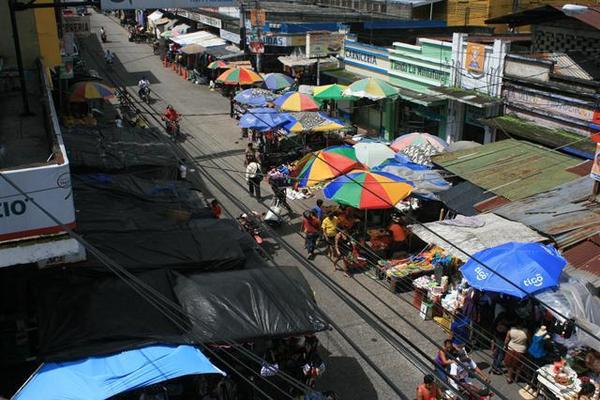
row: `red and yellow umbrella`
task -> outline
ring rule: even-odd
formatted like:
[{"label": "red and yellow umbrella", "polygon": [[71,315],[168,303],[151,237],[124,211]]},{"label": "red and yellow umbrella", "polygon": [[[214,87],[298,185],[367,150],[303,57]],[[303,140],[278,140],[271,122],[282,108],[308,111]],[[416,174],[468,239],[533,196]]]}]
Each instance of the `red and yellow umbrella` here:
[{"label": "red and yellow umbrella", "polygon": [[217,78],[216,82],[221,83],[227,85],[250,85],[262,81],[262,77],[255,72],[245,68],[238,67],[229,69],[224,72]]},{"label": "red and yellow umbrella", "polygon": [[106,85],[100,82],[96,81],[82,81],[74,84],[71,89],[71,94],[69,98],[70,102],[84,102],[89,100],[100,99],[108,99],[114,97],[114,90]]},{"label": "red and yellow umbrella", "polygon": [[372,172],[361,170],[354,170],[331,181],[323,190],[325,197],[338,203],[361,209],[385,209],[394,207],[397,203],[409,196],[414,187],[409,182],[395,175],[383,172]]},{"label": "red and yellow umbrella", "polygon": [[274,103],[280,110],[285,111],[293,111],[297,112],[304,111],[314,111],[319,110],[320,106],[311,96],[302,93],[296,92],[288,92],[275,100]]},{"label": "red and yellow umbrella", "polygon": [[322,150],[311,155],[312,157],[306,161],[298,176],[298,185],[301,187],[307,187],[314,186],[322,182],[340,175],[357,167],[361,164],[357,160],[354,148],[350,146],[334,146]]},{"label": "red and yellow umbrella", "polygon": [[217,60],[208,64],[207,68],[210,69],[221,69],[228,68],[229,66],[229,64],[225,61],[221,60]]}]

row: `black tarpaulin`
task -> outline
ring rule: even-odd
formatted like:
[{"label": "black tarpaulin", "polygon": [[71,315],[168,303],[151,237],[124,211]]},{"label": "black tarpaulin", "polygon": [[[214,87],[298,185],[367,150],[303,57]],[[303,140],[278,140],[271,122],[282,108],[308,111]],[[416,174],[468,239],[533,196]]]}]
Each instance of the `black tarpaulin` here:
[{"label": "black tarpaulin", "polygon": [[76,268],[60,271],[43,271],[40,275],[39,300],[41,358],[45,361],[63,361],[116,352],[154,343],[193,343],[216,344],[227,341],[248,342],[261,338],[285,337],[324,330],[327,325],[314,300],[310,287],[295,267],[273,267],[257,269],[205,274],[185,274],[167,270],[156,271],[136,275],[175,303],[182,306],[194,326],[192,333],[183,332],[118,278],[112,275],[101,278]]},{"label": "black tarpaulin", "polygon": [[71,167],[74,171],[127,172],[133,172],[142,176],[159,177],[165,179],[175,179],[177,174],[178,160],[166,138],[155,128],[85,128],[77,127],[64,130],[63,136]]},{"label": "black tarpaulin", "polygon": [[244,342],[249,339],[290,336],[323,330],[327,325],[317,308],[311,289],[296,267],[276,267],[206,274],[178,275],[174,289],[180,302],[188,313],[202,318],[203,324],[194,324],[193,333],[211,343],[218,343],[224,340]]}]

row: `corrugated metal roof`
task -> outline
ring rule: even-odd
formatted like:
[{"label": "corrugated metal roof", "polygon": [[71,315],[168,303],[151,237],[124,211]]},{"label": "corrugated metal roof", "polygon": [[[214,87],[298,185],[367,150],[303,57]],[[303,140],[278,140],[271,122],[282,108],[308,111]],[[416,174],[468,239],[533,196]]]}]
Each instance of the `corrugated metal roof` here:
[{"label": "corrugated metal roof", "polygon": [[469,182],[462,182],[455,185],[448,190],[437,193],[438,197],[452,210],[462,215],[471,216],[478,214],[478,211],[473,206],[474,204],[485,200],[495,196],[491,193],[485,193],[485,190]]},{"label": "corrugated metal roof", "polygon": [[600,233],[600,203],[588,201],[592,190],[593,180],[588,177],[583,177],[558,187],[553,190],[510,203],[493,210],[497,214],[509,219],[520,222],[535,229],[539,232],[552,238],[559,248],[567,248]]},{"label": "corrugated metal roof", "polygon": [[586,80],[592,80],[595,78],[587,72],[582,67],[578,65],[576,61],[568,55],[564,53],[538,53],[533,56],[538,56],[555,62],[553,73],[558,75]]},{"label": "corrugated metal roof", "polygon": [[599,288],[600,286],[600,235],[596,235],[591,238],[563,252],[563,254],[569,263],[569,266],[564,270],[571,275],[583,279],[591,283],[594,287]]},{"label": "corrugated metal roof", "polygon": [[[469,259],[459,248],[471,255],[485,249],[514,241],[523,242],[541,242],[547,239],[519,222],[513,222],[493,214],[482,214],[471,217],[457,217],[457,219],[432,222],[422,225],[413,225],[409,226],[412,232],[427,243],[433,243],[443,248],[451,255],[464,261]],[[447,242],[431,232],[433,231],[453,244]]]},{"label": "corrugated metal roof", "polygon": [[466,150],[446,153],[432,157],[433,162],[456,175],[468,181],[497,195],[502,196],[512,201],[522,199],[551,189],[562,184],[578,178],[575,174],[565,171],[581,162],[577,159],[528,142],[509,139]]},{"label": "corrugated metal roof", "polygon": [[508,24],[512,26],[531,25],[568,18],[574,18],[596,29],[600,29],[600,6],[588,6],[587,11],[574,13],[570,15],[565,14],[561,6],[547,5],[538,7],[489,19],[484,22],[487,24]]},{"label": "corrugated metal roof", "polygon": [[588,160],[583,162],[572,168],[567,169],[568,172],[571,172],[580,176],[586,176],[590,174],[592,165],[593,165],[593,161],[592,160]]}]

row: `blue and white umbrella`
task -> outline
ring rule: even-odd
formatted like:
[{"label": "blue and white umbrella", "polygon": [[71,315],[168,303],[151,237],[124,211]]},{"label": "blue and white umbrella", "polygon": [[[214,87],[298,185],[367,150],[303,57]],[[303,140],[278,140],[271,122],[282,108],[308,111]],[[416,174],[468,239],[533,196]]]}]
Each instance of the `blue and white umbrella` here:
[{"label": "blue and white umbrella", "polygon": [[234,98],[235,101],[239,103],[255,107],[263,107],[269,102],[270,102],[279,97],[270,91],[265,89],[255,88],[249,88],[251,89],[246,89],[238,93]]},{"label": "blue and white umbrella", "polygon": [[256,129],[262,131],[266,131],[277,128],[288,122],[287,114],[279,112],[271,108],[254,108],[249,110],[240,118],[239,125],[242,128]]},{"label": "blue and white umbrella", "polygon": [[415,187],[412,194],[428,199],[437,199],[435,193],[447,190],[451,187],[451,184],[445,180],[439,171],[433,170],[426,166],[414,163],[404,156],[398,153],[394,157],[371,169],[374,171],[386,172],[406,179],[412,181]]}]

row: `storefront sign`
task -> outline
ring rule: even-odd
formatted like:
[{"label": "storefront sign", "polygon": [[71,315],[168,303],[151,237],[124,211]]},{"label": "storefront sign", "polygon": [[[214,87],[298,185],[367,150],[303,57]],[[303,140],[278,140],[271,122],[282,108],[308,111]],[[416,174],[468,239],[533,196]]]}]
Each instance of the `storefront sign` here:
[{"label": "storefront sign", "polygon": [[[264,35],[263,33],[262,39],[263,43],[267,46],[282,47],[293,47],[304,46],[306,42],[306,39],[305,35],[286,36],[272,35]],[[247,43],[250,43],[249,36],[247,38]]]},{"label": "storefront sign", "polygon": [[345,36],[344,34],[335,32],[310,32],[306,34],[306,54],[308,58],[325,57],[332,53],[337,54],[342,50]]},{"label": "storefront sign", "polygon": [[567,103],[564,99],[556,99],[527,91],[518,90],[514,88],[507,87],[504,94],[506,100],[513,105],[522,107],[534,111],[536,108],[555,115],[560,115],[574,119],[581,120],[581,124],[585,125],[589,122],[593,121],[594,115],[594,110]]},{"label": "storefront sign", "polygon": [[465,55],[465,61],[464,65],[467,70],[472,72],[481,73],[484,71],[485,61],[485,45],[481,44],[473,43],[468,43]]},{"label": "storefront sign", "polygon": [[199,22],[206,25],[218,28],[222,28],[222,21],[219,19],[195,12],[192,12],[184,10],[177,10],[178,15],[180,15],[191,20]]},{"label": "storefront sign", "polygon": [[370,53],[366,53],[360,52],[346,47],[344,54],[345,58],[358,61],[362,63],[365,63],[373,65],[377,65],[377,58],[374,54]]},{"label": "storefront sign", "polygon": [[224,6],[235,6],[235,0],[102,0],[100,2],[102,10],[135,9],[158,9],[181,8],[187,8],[189,9]]},{"label": "storefront sign", "polygon": [[450,75],[448,72],[433,69],[403,62],[402,61],[392,60],[391,65],[392,69],[404,73],[418,76],[424,78],[440,82],[440,83],[444,84],[448,82]]},{"label": "storefront sign", "polygon": [[63,16],[63,30],[65,33],[84,34],[90,34],[90,16],[68,15],[70,16]]},{"label": "storefront sign", "polygon": [[600,181],[600,143],[596,143],[596,150],[594,158],[594,160],[590,174],[590,177],[595,180]]},{"label": "storefront sign", "polygon": [[221,38],[226,40],[235,44],[239,44],[241,41],[241,39],[240,35],[235,33],[224,30],[225,29],[220,29],[220,36]]}]

